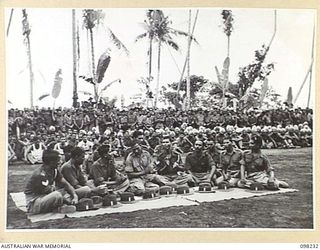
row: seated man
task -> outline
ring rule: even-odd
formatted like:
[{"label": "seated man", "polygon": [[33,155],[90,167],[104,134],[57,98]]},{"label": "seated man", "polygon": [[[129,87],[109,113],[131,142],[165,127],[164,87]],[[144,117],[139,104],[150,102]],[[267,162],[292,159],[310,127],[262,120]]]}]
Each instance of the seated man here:
[{"label": "seated man", "polygon": [[[42,157],[43,165],[34,171],[26,186],[25,193],[27,205],[27,211],[30,213],[36,213],[34,214],[50,212],[54,210],[63,205],[64,201],[69,204],[78,204],[78,197],[73,187],[65,180],[61,174],[57,169],[60,164],[60,157],[58,152],[53,150],[45,150]],[[65,196],[65,191],[68,193]],[[59,189],[60,187],[65,189]]]},{"label": "seated man", "polygon": [[132,149],[132,152],[128,156],[126,160],[125,166],[125,170],[127,174],[130,181],[130,191],[137,195],[142,195],[145,191],[146,188],[154,189],[158,189],[160,185],[167,185],[170,181],[166,177],[158,175],[153,167],[151,157],[148,151],[142,149],[142,148],[139,144],[135,144]]},{"label": "seated man", "polygon": [[79,147],[76,147],[72,149],[71,154],[71,159],[67,162],[63,164],[61,168],[61,172],[64,178],[72,185],[75,190],[75,191],[80,199],[83,198],[90,197],[91,195],[91,188],[89,187],[89,183],[87,183],[87,179],[83,172],[82,168],[81,167],[84,161],[85,157],[85,153],[83,149]]},{"label": "seated man", "polygon": [[233,143],[230,141],[226,143],[225,147],[226,151],[221,154],[221,164],[222,168],[221,173],[222,174],[216,181],[217,185],[218,184],[223,181],[228,181],[231,187],[237,186],[237,184],[240,179],[240,175],[241,165],[240,163],[242,159],[242,151],[233,147]]},{"label": "seated man", "polygon": [[247,185],[255,182],[262,183],[266,188],[271,189],[277,189],[280,187],[287,188],[290,186],[286,182],[278,180],[274,177],[274,169],[270,165],[270,163],[266,155],[264,155],[261,151],[262,142],[262,138],[258,135],[254,135],[251,139],[250,143],[251,147],[251,151],[244,152],[242,161],[241,162],[241,180],[245,180]]},{"label": "seated man", "polygon": [[105,185],[115,193],[117,194],[126,191],[129,186],[129,181],[126,176],[125,176],[116,170],[114,158],[109,152],[110,146],[108,145],[101,145],[98,149],[98,151],[100,158],[96,161],[92,165],[90,170],[92,175],[95,186]]},{"label": "seated man", "polygon": [[197,185],[201,182],[206,181],[213,183],[213,176],[215,172],[216,168],[215,164],[212,158],[208,152],[203,150],[204,146],[202,141],[198,140],[195,143],[194,147],[194,151],[188,154],[185,161],[185,168],[190,171],[194,180]]},{"label": "seated man", "polygon": [[186,172],[182,162],[181,155],[182,151],[178,148],[173,148],[171,143],[169,137],[163,137],[162,144],[157,146],[154,151],[155,161],[154,163],[158,174],[164,176],[168,178],[168,180],[172,181],[178,185],[186,184],[189,182],[193,182],[192,176]]}]

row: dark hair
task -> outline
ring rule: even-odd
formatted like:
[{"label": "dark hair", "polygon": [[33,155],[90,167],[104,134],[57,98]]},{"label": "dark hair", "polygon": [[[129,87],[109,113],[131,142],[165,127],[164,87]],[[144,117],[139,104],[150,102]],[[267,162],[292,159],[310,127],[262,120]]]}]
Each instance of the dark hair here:
[{"label": "dark hair", "polygon": [[258,135],[254,135],[252,138],[252,140],[256,146],[257,146],[261,147],[262,145],[262,137]]},{"label": "dark hair", "polygon": [[136,130],[134,131],[132,136],[134,137],[132,138],[137,138],[139,136],[144,134],[140,131],[138,130]]},{"label": "dark hair", "polygon": [[43,151],[42,160],[44,164],[48,164],[52,162],[50,161],[57,160],[55,159],[59,158],[59,152],[55,150],[52,149],[48,149]]},{"label": "dark hair", "polygon": [[78,147],[74,147],[71,151],[71,158],[75,158],[82,155],[83,153],[84,155],[84,150],[82,148]]},{"label": "dark hair", "polygon": [[102,145],[98,148],[98,152],[100,156],[101,157],[107,153],[109,152],[110,148],[110,146],[108,145]]}]

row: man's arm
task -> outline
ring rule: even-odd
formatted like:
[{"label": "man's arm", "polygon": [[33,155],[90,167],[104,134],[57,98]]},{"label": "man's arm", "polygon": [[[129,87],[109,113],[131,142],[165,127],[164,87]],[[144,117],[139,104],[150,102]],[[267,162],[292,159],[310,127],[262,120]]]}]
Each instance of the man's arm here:
[{"label": "man's arm", "polygon": [[71,195],[72,199],[72,204],[77,204],[78,202],[78,197],[76,193],[75,194],[75,190],[62,176],[61,179],[59,181],[62,187],[64,187],[65,190]]},{"label": "man's arm", "polygon": [[212,158],[209,154],[207,154],[208,160],[209,165],[211,168],[208,179],[208,181],[211,181],[214,174],[216,170],[216,167],[214,162]]},{"label": "man's arm", "polygon": [[81,187],[80,183],[79,182],[74,174],[70,168],[66,166],[65,166],[61,168],[61,173],[66,181],[74,188],[76,189]]},{"label": "man's arm", "polygon": [[131,156],[129,155],[127,158],[125,165],[125,170],[127,174],[129,179],[140,177],[144,175],[146,175],[146,174],[145,170],[137,172],[134,172],[134,169]]}]

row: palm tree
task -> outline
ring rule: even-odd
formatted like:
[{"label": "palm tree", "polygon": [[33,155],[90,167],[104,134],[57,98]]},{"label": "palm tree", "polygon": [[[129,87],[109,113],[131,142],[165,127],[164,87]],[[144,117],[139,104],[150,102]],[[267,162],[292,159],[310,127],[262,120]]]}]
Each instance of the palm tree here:
[{"label": "palm tree", "polygon": [[233,21],[234,23],[233,15],[231,10],[223,10],[221,14],[222,16],[224,27],[224,33],[226,34],[227,38],[227,56],[224,62],[223,73],[224,82],[222,88],[223,86],[223,93],[222,100],[223,106],[226,104],[225,99],[225,94],[229,80],[229,70],[230,60],[229,56],[230,50],[230,37],[233,30]]},{"label": "palm tree", "polygon": [[[188,38],[188,33],[183,31],[178,30],[171,27],[170,26],[172,23],[168,16],[165,16],[162,10],[147,10],[147,19],[144,23],[145,32],[137,37],[136,40],[137,41],[143,38],[148,37],[149,41],[149,49],[148,53],[149,57],[149,76],[151,76],[151,71],[152,49],[152,44],[155,40],[158,44],[158,51],[157,74],[156,92],[155,96],[154,107],[157,107],[158,96],[159,94],[159,89],[161,61],[161,49],[164,43],[179,52],[179,45],[174,41],[172,36],[182,35]],[[192,37],[193,41],[195,39]]]},{"label": "palm tree", "polygon": [[227,39],[228,44],[227,49],[227,57],[229,57],[230,45],[230,37],[233,30],[233,21],[234,23],[233,15],[231,10],[223,10],[221,14],[223,19],[224,28],[224,32],[227,36],[228,41]]},{"label": "palm tree", "polygon": [[[94,28],[98,26],[103,20],[105,16],[104,12],[102,10],[84,9],[83,12],[83,24],[85,28],[86,28],[90,35],[91,56],[92,74],[92,80],[93,78],[95,82],[94,85],[94,95],[96,102],[98,98],[98,83],[96,83],[95,78],[96,80],[95,67],[95,60],[94,45],[93,32]],[[119,50],[120,49],[124,50],[127,55],[130,54],[128,50],[123,44],[115,35],[110,28],[106,27],[105,27],[107,32],[109,33],[109,36],[111,40],[116,46]]]},{"label": "palm tree", "polygon": [[148,82],[150,87],[150,83],[152,76],[152,47],[153,49],[152,45],[155,33],[154,31],[154,27],[153,14],[154,10],[147,10],[146,13],[147,18],[142,24],[143,27],[146,31],[136,37],[135,42],[136,42],[146,37],[148,37],[149,41],[149,48],[147,54],[149,58],[148,67]]}]

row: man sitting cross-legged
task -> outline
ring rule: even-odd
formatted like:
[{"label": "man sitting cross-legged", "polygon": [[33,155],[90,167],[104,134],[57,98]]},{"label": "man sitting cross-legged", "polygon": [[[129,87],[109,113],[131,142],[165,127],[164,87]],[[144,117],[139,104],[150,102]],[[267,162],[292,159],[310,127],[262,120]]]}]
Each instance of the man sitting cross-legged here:
[{"label": "man sitting cross-legged", "polygon": [[127,174],[130,181],[130,186],[129,190],[133,192],[136,195],[141,195],[145,192],[146,188],[153,189],[158,189],[160,184],[160,186],[165,185],[172,183],[164,176],[158,175],[155,170],[149,152],[143,150],[139,144],[135,144],[132,148],[132,152],[128,156],[126,160],[125,170]]},{"label": "man sitting cross-legged", "polygon": [[169,137],[164,137],[162,141],[161,145],[159,145],[155,148],[154,153],[155,159],[154,164],[157,170],[157,173],[168,178],[168,181],[171,181],[178,185],[191,184],[192,186],[193,180],[191,174],[186,173],[184,166],[183,166],[181,154],[183,152],[179,148],[173,147],[170,141]]},{"label": "man sitting cross-legged", "polygon": [[51,149],[47,149],[43,153],[42,159],[44,164],[34,171],[26,186],[25,193],[27,204],[27,211],[34,214],[50,212],[56,210],[57,208],[62,206],[64,202],[68,204],[78,204],[78,196],[75,191],[73,187],[65,180],[57,168],[59,167],[60,163],[60,157],[58,152]]},{"label": "man sitting cross-legged", "polygon": [[204,150],[204,146],[202,141],[198,140],[195,143],[194,147],[194,151],[188,154],[185,161],[185,168],[190,171],[194,180],[197,185],[201,182],[206,181],[213,183],[213,176],[215,172],[216,168],[215,164],[212,158],[208,152]]},{"label": "man sitting cross-legged", "polygon": [[71,159],[62,165],[61,170],[61,172],[63,176],[73,187],[79,198],[79,199],[84,198],[90,197],[92,191],[97,193],[99,188],[95,188],[93,184],[87,181],[87,178],[83,172],[82,168],[81,168],[85,158],[85,152],[82,148],[78,147],[76,147],[72,149],[71,154]]},{"label": "man sitting cross-legged", "polygon": [[222,153],[220,162],[222,167],[221,172],[222,175],[216,179],[216,183],[218,184],[223,181],[228,181],[231,187],[237,186],[237,184],[240,179],[241,162],[242,158],[242,151],[238,149],[235,149],[232,142],[231,141],[227,141],[225,145],[225,152]]},{"label": "man sitting cross-legged", "polygon": [[129,186],[129,182],[128,178],[117,170],[115,166],[115,161],[113,155],[109,154],[110,146],[102,144],[98,149],[98,153],[100,157],[97,161],[95,161],[91,167],[90,171],[94,181],[95,186],[105,185],[116,194],[126,191]]},{"label": "man sitting cross-legged", "polygon": [[251,149],[250,151],[245,151],[243,155],[243,159],[241,162],[241,182],[246,184],[245,186],[255,182],[263,184],[267,189],[277,189],[280,187],[287,188],[290,186],[286,182],[276,179],[274,175],[274,169],[270,165],[270,163],[266,155],[261,152],[262,140],[261,136],[255,134],[251,139],[250,143]]}]

